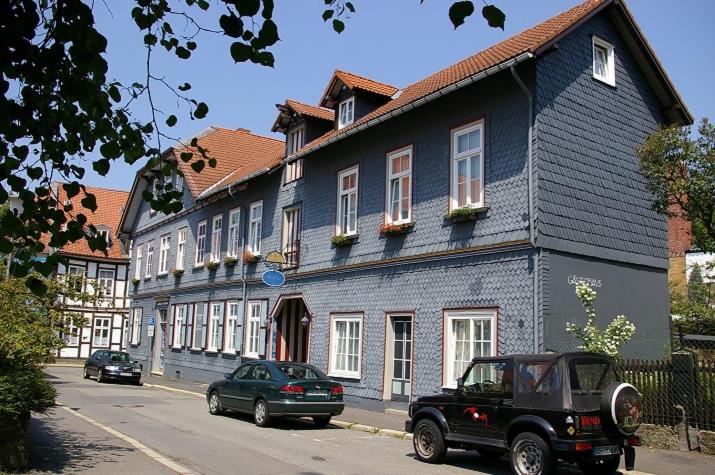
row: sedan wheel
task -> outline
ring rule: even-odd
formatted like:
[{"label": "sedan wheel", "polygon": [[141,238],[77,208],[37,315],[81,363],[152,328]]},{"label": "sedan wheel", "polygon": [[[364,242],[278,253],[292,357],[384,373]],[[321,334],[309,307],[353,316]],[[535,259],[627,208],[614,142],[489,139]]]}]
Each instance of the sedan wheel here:
[{"label": "sedan wheel", "polygon": [[221,406],[218,394],[215,390],[211,394],[209,398],[209,410],[210,414],[214,415],[218,415],[223,412]]},{"label": "sedan wheel", "polygon": [[89,379],[90,376],[89,375],[88,371],[86,367],[84,367],[83,372],[83,378],[85,379]]},{"label": "sedan wheel", "polygon": [[97,374],[97,376],[96,381],[99,383],[103,383],[104,381],[103,372],[102,368],[99,368]]},{"label": "sedan wheel", "polygon": [[266,427],[270,422],[270,416],[266,402],[262,398],[256,402],[254,410],[254,416],[255,424],[260,427]]}]

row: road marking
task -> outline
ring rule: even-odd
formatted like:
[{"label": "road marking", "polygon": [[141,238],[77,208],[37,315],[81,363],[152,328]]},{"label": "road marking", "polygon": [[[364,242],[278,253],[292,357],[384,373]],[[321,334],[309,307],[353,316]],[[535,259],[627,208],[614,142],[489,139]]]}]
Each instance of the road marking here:
[{"label": "road marking", "polygon": [[66,411],[75,416],[125,441],[152,459],[179,474],[184,475],[194,475],[194,472],[183,466],[167,458],[133,438],[126,435],[108,426],[106,426],[97,421],[66,406],[59,402],[55,403]]}]

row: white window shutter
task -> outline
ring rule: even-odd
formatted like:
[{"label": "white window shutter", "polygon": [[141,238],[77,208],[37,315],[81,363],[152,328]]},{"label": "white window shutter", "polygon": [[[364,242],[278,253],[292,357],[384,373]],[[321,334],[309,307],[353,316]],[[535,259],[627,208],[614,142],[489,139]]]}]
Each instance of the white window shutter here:
[{"label": "white window shutter", "polygon": [[266,336],[267,330],[265,325],[267,324],[267,314],[268,302],[264,300],[265,301],[261,301],[261,305],[259,339],[259,356],[266,356]]}]

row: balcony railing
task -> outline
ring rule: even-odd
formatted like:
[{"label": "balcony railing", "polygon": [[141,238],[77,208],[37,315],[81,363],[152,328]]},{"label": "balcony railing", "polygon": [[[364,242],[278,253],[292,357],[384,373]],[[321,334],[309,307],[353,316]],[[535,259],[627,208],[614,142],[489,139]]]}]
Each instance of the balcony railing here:
[{"label": "balcony railing", "polygon": [[300,252],[300,240],[296,240],[285,247],[283,251],[284,261],[284,268],[294,268],[299,266]]}]

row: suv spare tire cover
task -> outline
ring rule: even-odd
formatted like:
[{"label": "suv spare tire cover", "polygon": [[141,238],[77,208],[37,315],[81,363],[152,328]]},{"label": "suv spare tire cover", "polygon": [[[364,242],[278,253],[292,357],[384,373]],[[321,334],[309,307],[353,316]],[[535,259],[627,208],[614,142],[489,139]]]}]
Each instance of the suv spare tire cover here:
[{"label": "suv spare tire cover", "polygon": [[641,424],[642,407],[641,406],[641,395],[634,386],[628,383],[618,382],[614,382],[607,387],[602,396],[600,405],[602,417],[605,427],[615,431],[620,434],[626,436],[630,436],[634,434]]}]

